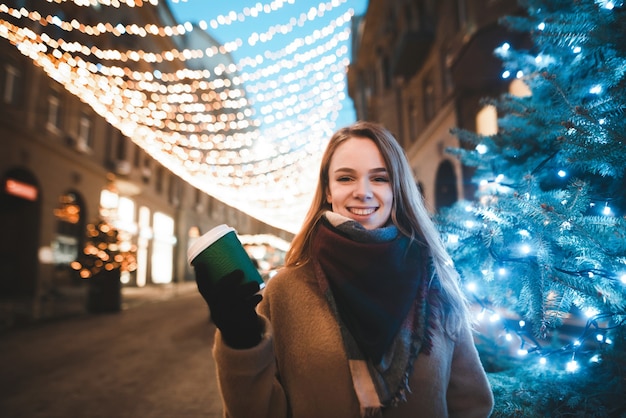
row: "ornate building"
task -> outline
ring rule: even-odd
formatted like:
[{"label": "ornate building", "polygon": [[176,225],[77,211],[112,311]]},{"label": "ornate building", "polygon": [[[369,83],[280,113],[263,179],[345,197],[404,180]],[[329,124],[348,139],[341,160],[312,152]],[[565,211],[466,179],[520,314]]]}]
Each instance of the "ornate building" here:
[{"label": "ornate building", "polygon": [[446,153],[446,148],[463,146],[450,130],[455,127],[489,134],[495,132],[496,116],[492,108],[481,104],[481,99],[496,96],[517,87],[513,81],[502,77],[502,65],[492,52],[506,41],[517,46],[523,41],[520,36],[509,33],[497,21],[502,16],[517,13],[516,2],[499,0],[370,0],[366,15],[354,22],[353,57],[348,73],[349,93],[355,103],[358,118],[381,122],[396,134],[406,151],[418,183],[430,210],[435,211],[462,198],[472,198],[474,189],[470,183],[471,173],[452,156]]}]

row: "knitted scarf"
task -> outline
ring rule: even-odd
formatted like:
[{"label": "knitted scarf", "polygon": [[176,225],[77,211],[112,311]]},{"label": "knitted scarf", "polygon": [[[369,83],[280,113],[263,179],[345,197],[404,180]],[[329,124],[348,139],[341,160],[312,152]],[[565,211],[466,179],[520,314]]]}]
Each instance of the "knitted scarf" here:
[{"label": "knitted scarf", "polygon": [[356,393],[360,403],[362,416],[375,416],[385,407],[394,406],[406,399],[406,395],[410,390],[408,383],[415,359],[420,352],[429,355],[431,347],[431,330],[428,305],[429,258],[423,243],[411,243],[408,238],[398,233],[395,225],[366,231],[359,223],[332,212],[327,212],[321,220],[312,239],[313,264],[318,283],[339,323]]}]

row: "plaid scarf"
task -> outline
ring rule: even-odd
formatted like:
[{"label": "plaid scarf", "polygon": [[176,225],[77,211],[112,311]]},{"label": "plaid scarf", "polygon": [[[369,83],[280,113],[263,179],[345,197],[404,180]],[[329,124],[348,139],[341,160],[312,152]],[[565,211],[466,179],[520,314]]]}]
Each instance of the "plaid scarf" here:
[{"label": "plaid scarf", "polygon": [[431,320],[427,303],[429,259],[425,246],[420,243],[411,243],[408,238],[398,233],[396,226],[366,230],[359,223],[328,211],[319,223],[312,240],[312,257],[317,280],[340,326],[352,376],[353,384],[361,405],[362,416],[373,416],[385,407],[394,406],[406,399],[406,395],[410,390],[408,383],[415,359],[419,353],[429,354],[431,349]]}]

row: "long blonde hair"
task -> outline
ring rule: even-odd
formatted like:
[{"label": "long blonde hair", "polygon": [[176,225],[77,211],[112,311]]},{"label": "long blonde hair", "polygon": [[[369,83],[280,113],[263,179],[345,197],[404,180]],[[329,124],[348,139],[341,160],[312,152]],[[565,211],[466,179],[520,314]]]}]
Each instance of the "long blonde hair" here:
[{"label": "long blonde hair", "polygon": [[421,236],[427,243],[441,287],[439,294],[442,319],[446,329],[451,335],[456,334],[464,322],[469,320],[467,301],[459,286],[459,276],[443,244],[439,233],[424,205],[422,197],[413,178],[412,172],[403,149],[391,133],[381,125],[372,122],[360,121],[352,125],[338,130],[331,138],[322,157],[317,186],[310,209],[305,217],[302,228],[295,236],[287,253],[285,263],[287,267],[307,264],[311,258],[311,240],[313,232],[322,215],[332,209],[326,198],[329,186],[329,169],[332,158],[337,148],[348,139],[356,137],[371,139],[376,145],[386,165],[393,194],[393,202],[391,214],[391,220],[401,233],[414,240]]}]

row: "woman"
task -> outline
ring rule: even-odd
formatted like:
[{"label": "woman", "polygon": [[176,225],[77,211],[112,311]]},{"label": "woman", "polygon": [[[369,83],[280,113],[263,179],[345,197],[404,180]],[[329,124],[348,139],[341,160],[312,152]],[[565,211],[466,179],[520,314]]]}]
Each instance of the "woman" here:
[{"label": "woman", "polygon": [[213,351],[226,417],[306,418],[397,417],[488,417],[493,405],[493,396],[472,339],[466,302],[457,284],[458,277],[424,206],[402,149],[390,133],[378,124],[359,122],[334,133],[323,156],[314,200],[300,231],[294,238],[283,268],[268,283],[261,298],[256,284],[241,284],[242,274],[237,270],[214,287],[201,271],[196,272],[199,289],[209,304],[218,331]]}]

